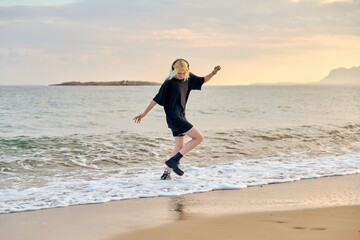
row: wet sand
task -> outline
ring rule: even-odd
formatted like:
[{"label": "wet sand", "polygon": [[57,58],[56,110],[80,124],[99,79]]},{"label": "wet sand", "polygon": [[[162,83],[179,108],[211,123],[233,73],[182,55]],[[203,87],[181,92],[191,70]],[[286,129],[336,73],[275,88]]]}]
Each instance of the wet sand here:
[{"label": "wet sand", "polygon": [[360,206],[349,206],[347,207],[338,207],[302,210],[270,212],[239,214],[237,215],[198,219],[173,223],[160,227],[137,231],[111,238],[111,240],[140,240],[151,239],[164,240],[169,239],[178,240],[182,239],[193,240],[205,239],[209,240],[216,239],[236,240],[241,239],[262,240],[266,239],[271,240],[305,240],[355,240],[360,239]]},{"label": "wet sand", "polygon": [[265,239],[360,239],[360,174],[345,176],[306,180],[288,183],[254,187],[238,190],[216,191],[198,194],[192,194],[174,197],[164,197],[128,200],[98,204],[92,204],[45,210],[0,215],[0,229],[1,239],[7,240],[20,239],[39,240],[43,239],[92,240],[149,239],[217,239],[221,238],[228,239]]}]

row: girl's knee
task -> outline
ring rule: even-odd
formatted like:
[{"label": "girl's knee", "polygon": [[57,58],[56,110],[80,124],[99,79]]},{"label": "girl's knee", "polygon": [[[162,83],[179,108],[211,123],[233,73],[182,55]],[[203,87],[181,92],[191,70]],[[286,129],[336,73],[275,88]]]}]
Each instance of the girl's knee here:
[{"label": "girl's knee", "polygon": [[192,140],[196,141],[198,145],[199,144],[204,140],[204,137],[203,136],[197,129],[193,128],[186,133],[184,134],[192,138]]},{"label": "girl's knee", "polygon": [[197,139],[200,145],[201,142],[203,142],[204,138],[202,134],[199,134],[199,137]]},{"label": "girl's knee", "polygon": [[204,139],[203,135],[199,132],[197,132],[197,133],[193,138],[193,140],[197,141],[198,144],[200,144]]}]

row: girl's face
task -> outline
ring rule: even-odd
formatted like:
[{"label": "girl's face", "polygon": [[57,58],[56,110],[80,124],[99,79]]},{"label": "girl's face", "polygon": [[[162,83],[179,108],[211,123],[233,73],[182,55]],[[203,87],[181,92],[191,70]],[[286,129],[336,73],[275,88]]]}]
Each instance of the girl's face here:
[{"label": "girl's face", "polygon": [[177,75],[175,77],[176,79],[181,80],[185,78],[185,73],[177,73]]}]

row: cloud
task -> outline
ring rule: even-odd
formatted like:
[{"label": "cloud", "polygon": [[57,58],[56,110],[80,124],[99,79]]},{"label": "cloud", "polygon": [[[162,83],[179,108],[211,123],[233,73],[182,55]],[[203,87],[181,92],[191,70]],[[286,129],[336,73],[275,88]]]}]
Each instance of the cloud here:
[{"label": "cloud", "polygon": [[341,3],[347,3],[356,2],[353,0],[320,0],[320,3],[325,4]]},{"label": "cloud", "polygon": [[[139,65],[144,66],[148,71],[154,73],[157,65],[164,65],[178,56],[188,57],[201,64],[211,64],[214,58],[224,61],[240,62],[249,59],[257,59],[311,51],[315,52],[328,51],[335,47],[341,48],[343,42],[350,43],[345,39],[359,39],[360,3],[356,1],[331,1],[309,0],[298,1],[280,0],[255,0],[251,1],[239,0],[213,0],[206,3],[187,0],[180,1],[170,0],[149,1],[145,0],[130,1],[120,0],[87,0],[64,5],[40,6],[14,6],[0,7],[0,60],[2,72],[7,74],[6,78],[19,81],[25,76],[31,75],[31,71],[38,72],[37,81],[49,81],[44,72],[52,76],[51,81],[66,80],[77,80],[100,77],[102,71],[109,78],[115,79],[120,76],[141,79],[146,78],[147,74],[143,74],[137,70]],[[336,42],[336,44],[329,44],[325,41]],[[64,73],[63,68],[70,69]],[[163,75],[155,75],[154,79]]]},{"label": "cloud", "polygon": [[0,6],[54,6],[65,5],[82,1],[84,0],[38,0],[34,1],[28,0],[3,0],[0,2]]},{"label": "cloud", "polygon": [[290,1],[294,3],[305,2],[317,2],[321,4],[327,4],[340,3],[344,3],[342,2],[348,3],[355,2],[355,0],[292,0]]}]

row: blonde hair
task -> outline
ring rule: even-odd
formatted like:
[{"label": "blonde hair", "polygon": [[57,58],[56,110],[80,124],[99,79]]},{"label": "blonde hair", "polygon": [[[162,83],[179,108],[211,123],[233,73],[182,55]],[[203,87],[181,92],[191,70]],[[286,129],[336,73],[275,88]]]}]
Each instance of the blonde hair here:
[{"label": "blonde hair", "polygon": [[171,67],[170,76],[169,74],[169,79],[171,79],[175,77],[178,73],[184,73],[185,75],[184,79],[187,80],[189,77],[189,65],[187,61],[183,59],[178,59],[176,60],[175,60]]}]

